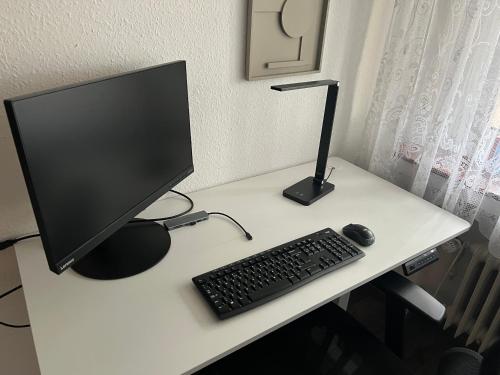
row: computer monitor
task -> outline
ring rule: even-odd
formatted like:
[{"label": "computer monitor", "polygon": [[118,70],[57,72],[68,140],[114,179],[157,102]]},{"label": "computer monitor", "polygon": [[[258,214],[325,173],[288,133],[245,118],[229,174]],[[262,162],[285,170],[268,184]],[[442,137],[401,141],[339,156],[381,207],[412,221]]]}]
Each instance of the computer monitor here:
[{"label": "computer monitor", "polygon": [[49,266],[52,271],[58,274],[71,267],[80,274],[97,279],[113,279],[134,275],[152,267],[164,257],[170,247],[170,236],[161,225],[154,222],[128,222],[193,171],[187,84],[185,61],[179,61],[93,81],[6,100],[5,105],[13,136]]}]

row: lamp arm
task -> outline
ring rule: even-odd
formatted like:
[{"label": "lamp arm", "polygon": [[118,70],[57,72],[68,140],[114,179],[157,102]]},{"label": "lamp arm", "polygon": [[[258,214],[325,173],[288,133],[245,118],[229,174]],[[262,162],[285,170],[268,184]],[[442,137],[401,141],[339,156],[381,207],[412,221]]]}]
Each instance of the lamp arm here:
[{"label": "lamp arm", "polygon": [[321,135],[318,152],[314,182],[322,185],[325,181],[325,175],[331,139],[337,100],[339,88],[339,82],[334,82],[336,83],[328,85],[328,89],[325,107],[323,121]]}]

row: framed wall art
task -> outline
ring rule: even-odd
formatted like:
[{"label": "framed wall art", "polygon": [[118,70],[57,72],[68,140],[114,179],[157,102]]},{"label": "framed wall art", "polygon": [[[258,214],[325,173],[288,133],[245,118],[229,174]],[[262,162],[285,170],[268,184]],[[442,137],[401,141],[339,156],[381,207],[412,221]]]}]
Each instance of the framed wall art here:
[{"label": "framed wall art", "polygon": [[248,9],[246,79],[253,80],[283,76],[320,72],[321,67],[321,59],[329,4],[329,0],[249,0]]}]

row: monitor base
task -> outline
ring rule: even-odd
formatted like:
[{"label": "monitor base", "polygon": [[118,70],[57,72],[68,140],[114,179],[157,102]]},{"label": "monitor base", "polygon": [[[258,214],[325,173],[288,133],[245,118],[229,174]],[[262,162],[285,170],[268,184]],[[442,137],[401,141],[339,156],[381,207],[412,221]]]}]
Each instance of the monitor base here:
[{"label": "monitor base", "polygon": [[325,182],[321,185],[315,182],[313,177],[308,177],[289,187],[283,191],[283,196],[301,204],[308,206],[316,201],[334,190],[335,186],[331,183]]},{"label": "monitor base", "polygon": [[94,279],[107,280],[124,278],[138,274],[154,266],[162,260],[169,250],[171,241],[168,231],[161,225],[155,222],[136,222],[127,224],[112,235],[93,250],[72,267],[74,271],[83,276]]}]

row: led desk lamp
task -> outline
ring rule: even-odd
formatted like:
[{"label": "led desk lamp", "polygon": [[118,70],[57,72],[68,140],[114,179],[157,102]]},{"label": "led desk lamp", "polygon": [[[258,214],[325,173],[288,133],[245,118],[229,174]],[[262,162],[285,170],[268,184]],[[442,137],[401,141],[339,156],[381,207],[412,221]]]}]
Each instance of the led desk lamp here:
[{"label": "led desk lamp", "polygon": [[325,180],[325,173],[331,136],[336,105],[339,87],[339,82],[332,80],[322,80],[272,86],[271,89],[279,91],[287,91],[322,86],[328,86],[322,129],[318,153],[315,175],[314,177],[308,177],[289,187],[282,192],[284,196],[301,204],[306,205],[310,205],[327,194],[334,190],[335,186]]}]

